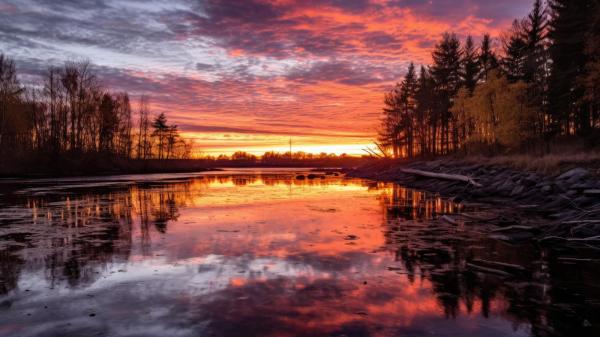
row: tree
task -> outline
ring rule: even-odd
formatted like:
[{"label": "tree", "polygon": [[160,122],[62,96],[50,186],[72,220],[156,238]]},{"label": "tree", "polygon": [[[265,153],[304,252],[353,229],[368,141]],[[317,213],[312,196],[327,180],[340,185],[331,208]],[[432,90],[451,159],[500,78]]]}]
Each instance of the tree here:
[{"label": "tree", "polygon": [[[439,113],[439,117],[441,128],[439,150],[442,154],[447,153],[451,150],[451,145],[455,148],[457,141],[457,135],[453,133],[451,129],[452,115],[449,110],[452,105],[452,98],[455,96],[462,84],[460,73],[462,56],[460,44],[455,34],[444,33],[442,40],[436,45],[432,54],[433,64],[431,67],[431,73],[435,86],[435,110]],[[450,145],[451,137],[452,133],[452,144]]]},{"label": "tree", "polygon": [[256,162],[257,158],[255,155],[242,151],[237,151],[231,155],[231,160],[236,161],[252,162]]},{"label": "tree", "polygon": [[504,56],[501,61],[503,69],[509,80],[514,82],[525,79],[526,64],[527,58],[527,37],[523,22],[515,19],[511,29],[503,39]]},{"label": "tree", "polygon": [[61,69],[53,66],[48,68],[45,77],[43,92],[46,97],[47,104],[49,111],[49,126],[50,130],[49,137],[49,144],[51,153],[55,156],[60,152],[66,148],[66,110],[64,106],[61,88],[61,84],[60,80],[61,76]]},{"label": "tree", "polygon": [[166,137],[167,148],[166,153],[166,159],[170,159],[175,153],[175,148],[179,140],[178,126],[176,125],[170,125],[172,126],[168,126]]},{"label": "tree", "polygon": [[400,146],[401,124],[401,104],[400,100],[401,92],[401,84],[397,83],[395,87],[390,92],[385,95],[384,100],[383,116],[379,133],[378,139],[384,148],[391,148],[394,158],[400,158]]},{"label": "tree", "polygon": [[417,89],[417,78],[414,64],[410,62],[407,72],[401,85],[400,92],[399,102],[401,105],[401,118],[400,123],[404,134],[405,144],[404,143],[405,148],[404,152],[407,157],[414,157],[414,127],[416,104],[415,97]]},{"label": "tree", "polygon": [[490,71],[498,67],[498,60],[492,48],[491,38],[489,34],[485,34],[482,39],[480,51],[478,58],[479,67],[480,69],[479,80],[483,81],[487,80],[488,74]]},{"label": "tree", "polygon": [[158,159],[162,159],[165,151],[166,139],[167,132],[169,128],[167,121],[166,115],[164,113],[160,113],[153,121],[152,126],[154,129],[153,134],[152,132],[153,137],[157,137],[158,141]]},{"label": "tree", "polygon": [[384,116],[379,137],[380,142],[386,147],[391,147],[395,158],[404,157],[412,157],[414,154],[414,127],[416,105],[415,98],[417,87],[417,79],[414,64],[410,63],[405,76],[402,82],[397,84],[395,88],[386,95],[384,101]]},{"label": "tree", "polygon": [[536,83],[542,86],[547,74],[547,69],[548,59],[546,51],[547,23],[546,10],[543,6],[541,0],[535,0],[533,8],[531,12],[527,17],[524,23],[524,28],[526,36],[526,53],[524,69],[524,81],[528,83]]},{"label": "tree", "polygon": [[549,80],[549,108],[552,121],[553,134],[568,134],[575,133],[581,135],[585,135],[589,133],[591,125],[591,119],[588,103],[583,99],[585,90],[579,78],[585,74],[585,69],[588,59],[585,49],[588,29],[597,1],[593,0],[554,0],[550,1],[551,14],[549,36],[552,43],[549,49],[550,56],[552,60],[552,68]]},{"label": "tree", "polygon": [[533,112],[527,101],[527,86],[523,81],[515,82],[510,81],[498,71],[494,70],[489,75],[487,82],[479,84],[475,89],[472,96],[464,90],[460,92],[452,109],[454,116],[458,119],[460,124],[469,125],[469,131],[465,137],[466,146],[473,146],[482,145],[493,148],[499,146],[511,149],[517,149],[534,136],[532,132]]},{"label": "tree", "polygon": [[11,111],[20,101],[20,96],[23,92],[23,89],[20,85],[17,76],[15,65],[13,60],[0,53],[0,151],[2,151],[6,142],[7,134],[9,130],[11,120],[13,120],[18,116],[11,116]]},{"label": "tree", "polygon": [[[102,157],[117,157],[131,158],[133,142],[130,99],[126,92],[113,93],[100,87],[91,64],[87,62],[66,62],[63,68],[49,67],[41,82],[22,88],[18,80],[14,62],[0,53],[0,156],[6,160],[0,161],[0,170],[11,172],[18,172],[22,166],[36,160],[42,165],[59,165],[62,156],[75,154],[79,156],[94,155],[101,152]],[[138,158],[148,159],[152,156],[151,136],[155,136],[159,144],[158,158],[190,158],[193,148],[193,143],[182,139],[176,125],[166,125],[166,116],[163,114],[156,119],[154,134],[149,135],[150,124],[147,97],[142,97],[140,107],[140,131],[138,137]]]},{"label": "tree", "polygon": [[549,70],[549,62],[547,46],[547,27],[548,25],[546,11],[541,0],[535,0],[532,11],[527,17],[524,22],[524,28],[526,36],[525,62],[523,72],[523,79],[528,85],[529,104],[536,109],[536,121],[535,126],[536,132],[540,135],[544,135],[547,131],[546,127],[547,105],[547,94]]},{"label": "tree", "polygon": [[585,66],[584,73],[580,78],[580,82],[584,89],[584,99],[590,103],[590,107],[593,127],[597,127],[600,120],[600,34],[600,4],[596,4],[594,17],[586,36],[586,44],[584,52],[587,58],[587,62]]},{"label": "tree", "polygon": [[129,96],[125,91],[117,94],[115,98],[117,105],[117,121],[118,121],[116,145],[116,151],[119,155],[127,158],[131,158],[132,147],[133,143],[131,134],[132,124],[131,116],[132,112]]},{"label": "tree", "polygon": [[461,73],[462,81],[465,87],[471,92],[473,91],[477,83],[480,72],[480,67],[479,63],[477,59],[477,52],[475,49],[473,40],[471,36],[468,36],[464,47],[462,51],[462,58]]},{"label": "tree", "polygon": [[434,106],[433,102],[434,96],[434,83],[427,68],[421,65],[415,96],[416,109],[415,112],[415,119],[418,141],[420,149],[420,154],[424,155],[433,153],[432,143],[434,143],[431,138],[432,137],[431,126],[437,122],[437,118],[432,118],[432,111]]},{"label": "tree", "polygon": [[138,133],[138,140],[137,159],[148,159],[151,149],[148,134],[150,125],[149,116],[149,110],[148,97],[143,94],[140,98],[138,114],[139,114]]}]

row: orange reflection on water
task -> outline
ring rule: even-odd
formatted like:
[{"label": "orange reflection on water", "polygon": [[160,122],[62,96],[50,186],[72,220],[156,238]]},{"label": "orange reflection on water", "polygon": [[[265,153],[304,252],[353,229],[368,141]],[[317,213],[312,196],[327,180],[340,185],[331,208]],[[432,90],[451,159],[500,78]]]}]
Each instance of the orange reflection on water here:
[{"label": "orange reflection on water", "polygon": [[[184,336],[200,335],[238,336],[241,330],[248,336],[278,336],[353,335],[364,336],[415,335],[442,333],[500,336],[524,334],[524,329],[507,312],[514,310],[497,280],[479,277],[466,269],[467,259],[486,256],[486,250],[477,247],[494,245],[499,256],[513,259],[514,250],[470,234],[464,225],[445,228],[436,218],[442,214],[461,212],[462,206],[433,195],[390,184],[331,176],[303,180],[288,172],[239,173],[218,172],[194,178],[175,178],[103,186],[93,185],[70,190],[36,189],[34,194],[16,194],[13,203],[21,215],[12,219],[4,235],[13,239],[0,241],[0,262],[3,267],[1,296],[23,297],[20,289],[29,289],[26,306],[52,306],[63,320],[76,322],[78,313],[73,307],[88,307],[89,295],[100,298],[106,335],[119,335],[131,329],[158,336],[169,330]],[[17,321],[15,333],[48,323],[52,317],[14,315],[5,316]],[[465,232],[466,240],[477,241],[477,245],[468,245],[444,236],[449,232]],[[156,330],[149,330],[145,317],[151,317]],[[124,311],[127,315],[126,324],[122,323]],[[20,259],[9,259],[16,252]],[[24,239],[17,234],[28,233]]]}]

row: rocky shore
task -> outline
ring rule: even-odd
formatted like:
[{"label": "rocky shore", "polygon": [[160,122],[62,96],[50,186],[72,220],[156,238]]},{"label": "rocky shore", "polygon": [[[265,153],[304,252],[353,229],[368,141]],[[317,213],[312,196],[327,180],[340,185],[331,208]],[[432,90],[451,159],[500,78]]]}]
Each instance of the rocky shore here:
[{"label": "rocky shore", "polygon": [[[525,226],[521,217],[513,215],[511,221],[503,221],[498,231],[502,233],[507,240],[532,237],[543,243],[561,242],[571,244],[600,245],[600,178],[595,171],[589,168],[573,167],[555,175],[546,175],[534,172],[523,171],[497,165],[475,163],[459,159],[443,159],[445,160],[404,162],[382,161],[369,164],[348,172],[347,176],[383,181],[395,182],[404,186],[439,193],[458,202],[481,202],[506,206],[520,210],[524,213],[544,219],[532,227],[529,222]],[[454,180],[455,176],[469,181]],[[440,177],[424,176],[425,173]]]}]

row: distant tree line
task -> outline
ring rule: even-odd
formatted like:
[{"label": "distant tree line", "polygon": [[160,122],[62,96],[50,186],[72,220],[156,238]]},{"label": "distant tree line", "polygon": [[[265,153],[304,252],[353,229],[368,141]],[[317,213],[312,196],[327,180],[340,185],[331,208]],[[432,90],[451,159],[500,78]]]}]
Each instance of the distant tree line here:
[{"label": "distant tree line", "polygon": [[548,4],[535,0],[532,11],[523,19],[515,20],[510,30],[501,37],[502,47],[500,53],[495,50],[490,35],[485,34],[477,47],[470,35],[462,45],[454,33],[445,33],[432,52],[432,64],[418,69],[411,63],[404,78],[385,96],[383,114],[377,145],[394,158],[439,155],[457,152],[546,151],[552,142],[563,137],[575,136],[592,142],[599,140],[600,120],[600,0],[550,0]]},{"label": "distant tree line", "polygon": [[221,154],[217,156],[203,155],[198,156],[197,160],[208,163],[207,166],[275,166],[310,166],[321,167],[325,166],[334,167],[343,167],[359,165],[370,159],[369,156],[351,156],[344,153],[340,154],[328,153],[322,152],[318,154],[308,153],[303,151],[291,152],[283,152],[269,151],[265,152],[261,155],[257,155],[243,151],[237,151],[230,155]]},{"label": "distant tree line", "polygon": [[105,156],[133,159],[184,159],[190,157],[192,144],[181,137],[177,125],[169,124],[164,112],[152,119],[147,97],[141,97],[136,118],[132,108],[129,95],[125,92],[112,92],[102,87],[89,62],[66,62],[63,67],[49,67],[40,82],[27,87],[21,85],[18,78],[14,61],[0,53],[0,157],[4,161],[28,159],[42,157],[52,160],[59,160],[63,157],[73,155],[79,156],[101,154]]}]

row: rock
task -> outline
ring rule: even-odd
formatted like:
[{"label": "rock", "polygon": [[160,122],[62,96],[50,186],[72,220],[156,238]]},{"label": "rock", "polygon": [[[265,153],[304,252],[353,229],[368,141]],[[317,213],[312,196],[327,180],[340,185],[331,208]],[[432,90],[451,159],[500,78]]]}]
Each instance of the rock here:
[{"label": "rock", "polygon": [[582,183],[578,183],[571,186],[571,189],[575,189],[580,191],[594,189],[594,184],[593,184],[590,182],[580,182]]},{"label": "rock", "polygon": [[557,190],[560,192],[565,192],[570,189],[570,184],[566,182],[563,180],[557,180],[554,185],[555,186],[555,190]]},{"label": "rock", "polygon": [[537,179],[531,175],[527,177],[522,179],[521,182],[524,186],[529,187],[536,185],[536,183]]},{"label": "rock", "polygon": [[318,177],[318,175],[314,174],[308,174],[307,177],[309,179],[314,179]]},{"label": "rock", "polygon": [[306,176],[304,175],[297,175],[296,178],[298,180],[302,180],[306,179]]},{"label": "rock", "polygon": [[525,189],[523,185],[516,185],[511,192],[511,196],[516,196],[522,194],[524,190]]},{"label": "rock", "polygon": [[574,203],[578,205],[578,207],[586,207],[594,205],[596,202],[597,204],[597,199],[595,198],[590,197],[586,196],[581,196],[573,200]]},{"label": "rock", "polygon": [[578,180],[588,175],[589,173],[586,169],[580,168],[574,168],[560,175],[555,179],[560,180],[567,180],[571,181],[574,180]]},{"label": "rock", "polygon": [[351,234],[349,235],[348,235],[343,239],[352,241],[354,240],[357,240],[358,238],[358,236]]},{"label": "rock", "polygon": [[568,197],[572,197],[578,194],[578,191],[576,190],[571,189],[569,190],[568,190],[566,194]]},{"label": "rock", "polygon": [[503,192],[510,193],[515,187],[514,183],[509,179],[506,179],[502,184],[498,186],[498,190],[501,192]]},{"label": "rock", "polygon": [[553,189],[552,186],[548,185],[545,185],[541,187],[541,190],[542,192],[547,194],[552,192]]}]

